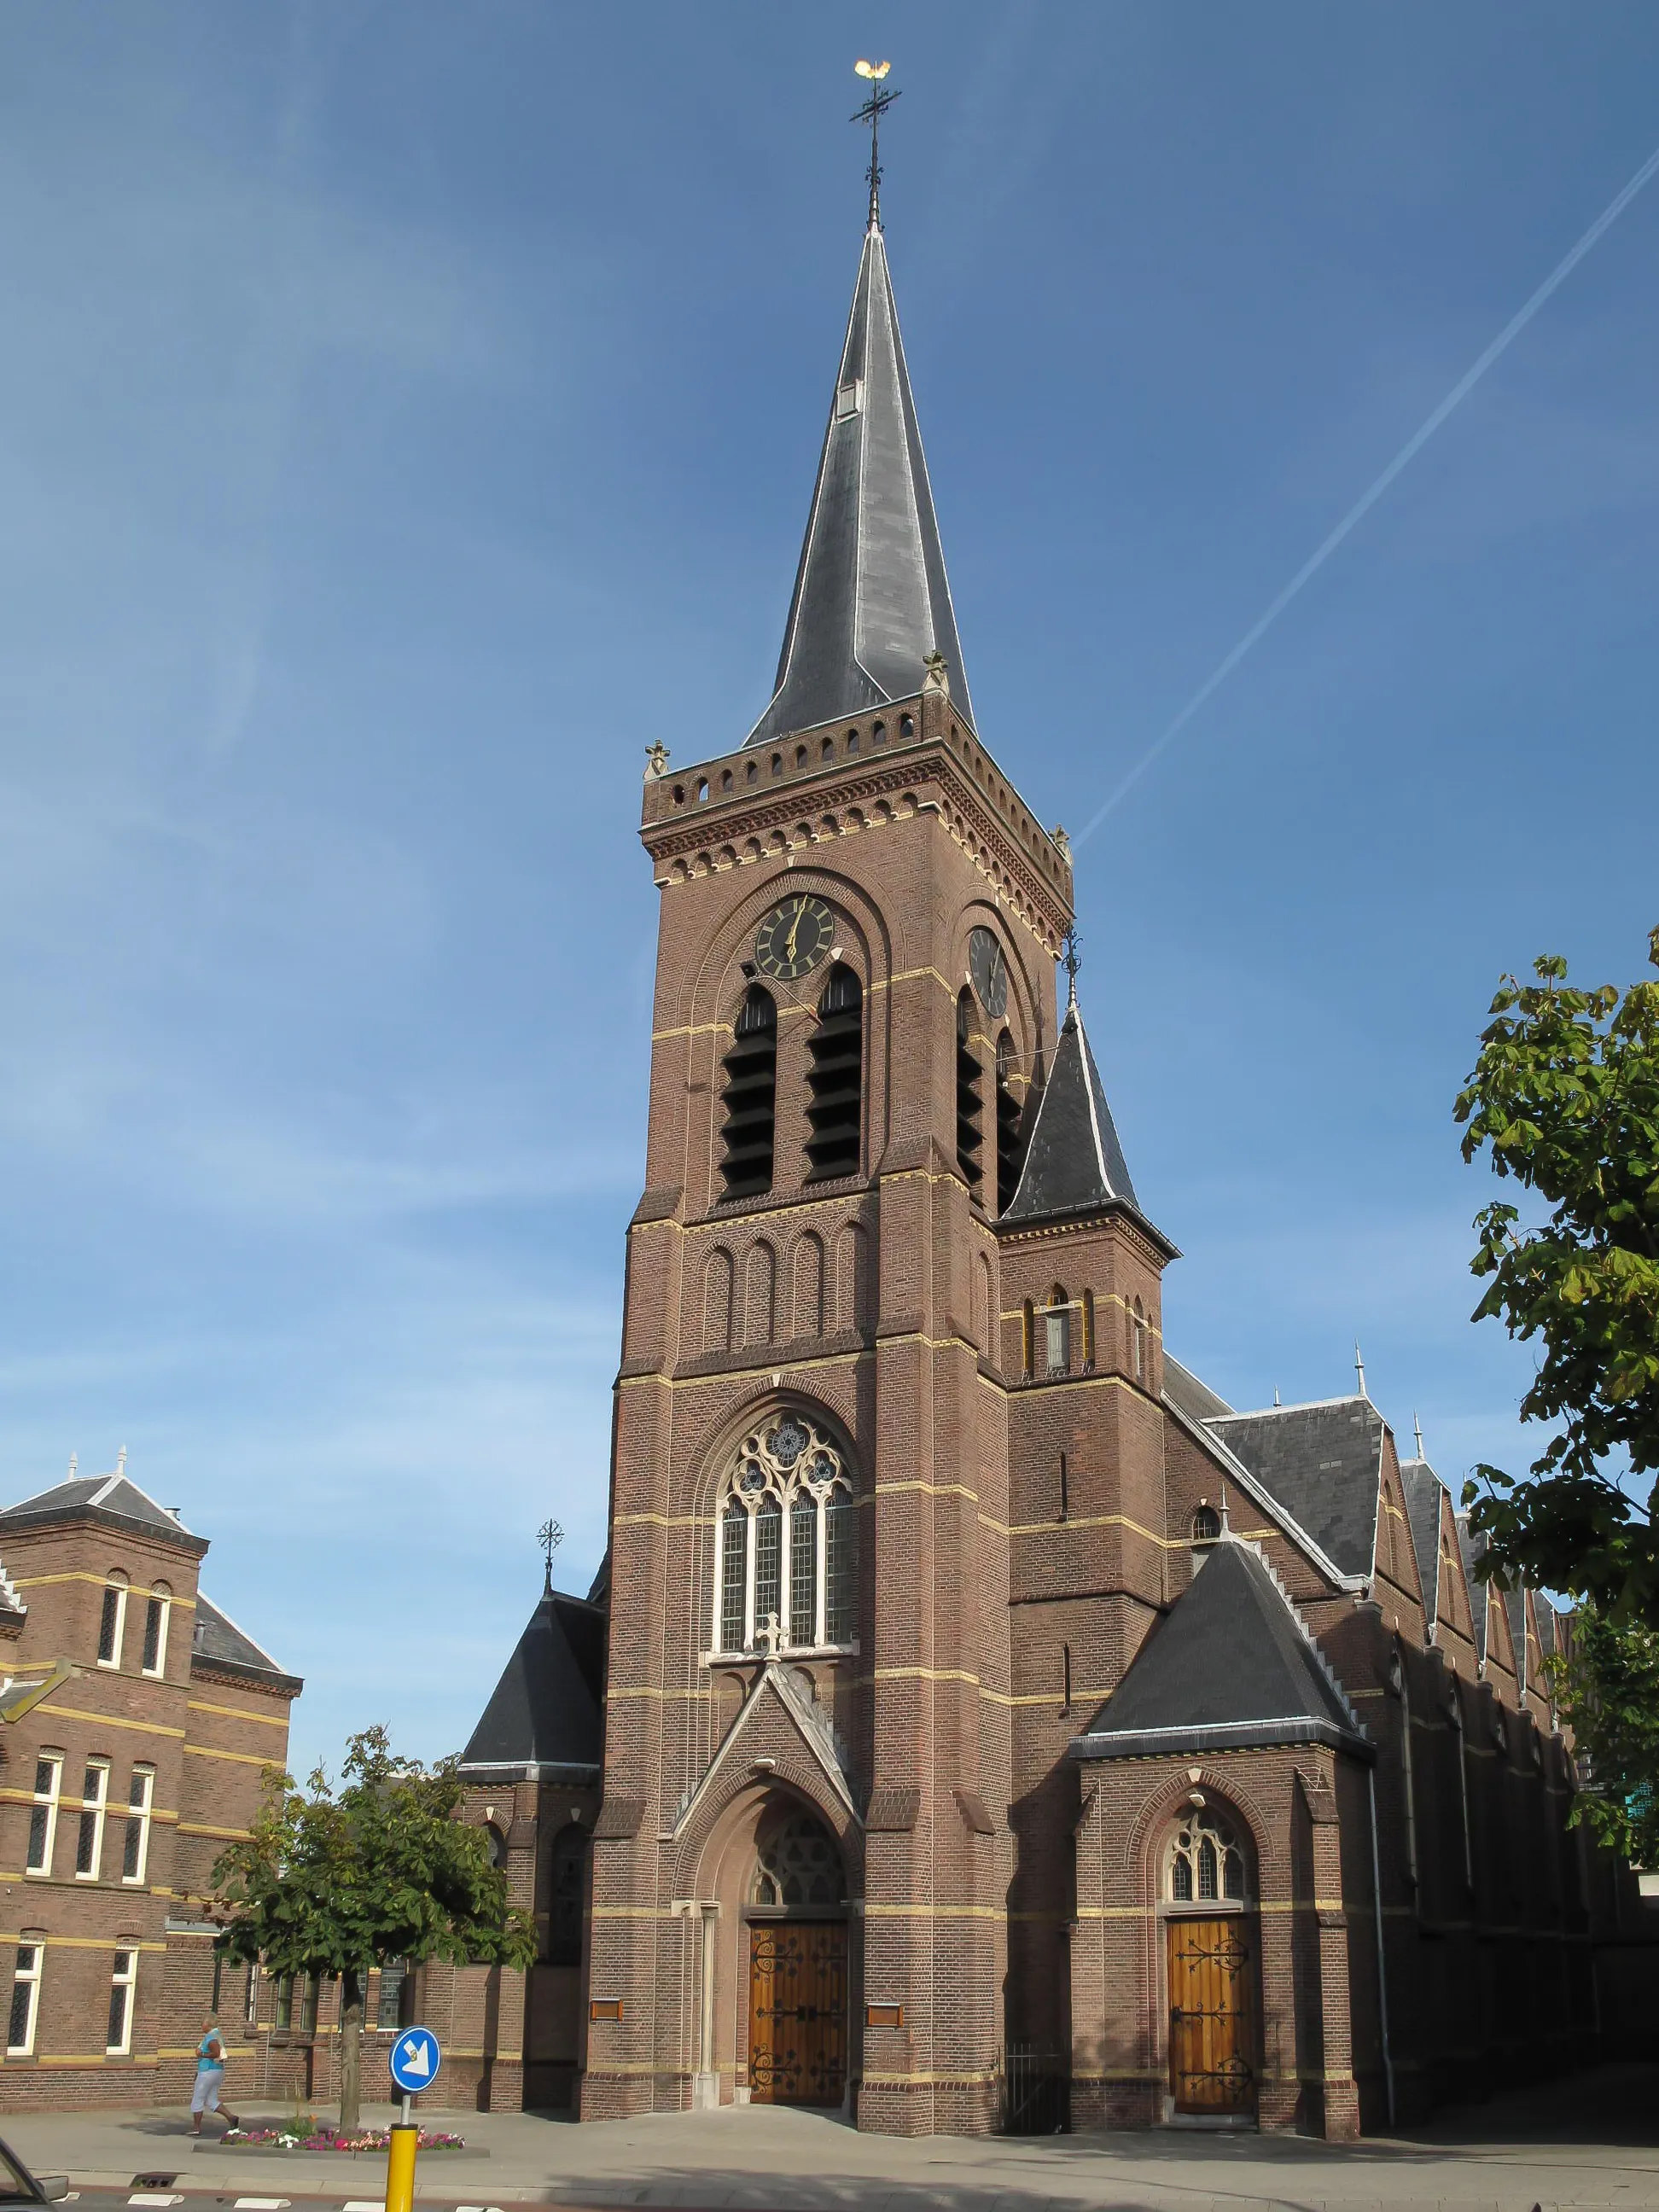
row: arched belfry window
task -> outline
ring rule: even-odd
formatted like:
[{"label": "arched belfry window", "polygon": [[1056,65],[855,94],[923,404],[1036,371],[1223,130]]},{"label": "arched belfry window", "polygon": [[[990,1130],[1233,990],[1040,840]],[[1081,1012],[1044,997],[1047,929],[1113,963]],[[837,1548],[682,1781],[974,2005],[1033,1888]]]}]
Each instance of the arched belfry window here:
[{"label": "arched belfry window", "polygon": [[982,1069],[973,1041],[975,1015],[972,994],[965,987],[959,995],[957,1010],[957,1148],[958,1165],[972,1197],[979,1197],[983,1181],[983,1168],[980,1156],[983,1146]]},{"label": "arched belfry window", "polygon": [[734,1026],[732,1044],[723,1058],[724,1154],[720,1165],[726,1199],[763,1194],[771,1189],[774,1174],[777,1042],[777,1009],[770,994],[757,983],[747,991]]},{"label": "arched belfry window", "polygon": [[1169,1845],[1164,1895],[1170,1903],[1244,1902],[1248,1895],[1244,1853],[1231,1826],[1210,1807],[1191,1807]]},{"label": "arched belfry window", "polygon": [[803,1416],[793,1412],[774,1418],[745,1438],[721,1486],[718,1525],[714,1646],[720,1651],[847,1647],[856,1632],[857,1525],[851,1474],[843,1452]]},{"label": "arched belfry window", "polygon": [[839,962],[830,969],[818,1002],[818,1022],[809,1041],[808,1117],[812,1133],[806,1145],[808,1182],[857,1174],[860,1152],[863,1060],[862,987],[854,971]]},{"label": "arched belfry window", "polygon": [[1019,1151],[1020,1104],[1011,1083],[1017,1062],[1012,1035],[1006,1028],[999,1036],[996,1051],[995,1078],[995,1101],[997,1186],[995,1211],[1000,1214],[1012,1204],[1018,1185],[1020,1164]]},{"label": "arched belfry window", "polygon": [[1052,1291],[1048,1305],[1044,1313],[1046,1364],[1049,1373],[1065,1373],[1069,1371],[1071,1362],[1071,1305],[1064,1289],[1057,1285]]}]

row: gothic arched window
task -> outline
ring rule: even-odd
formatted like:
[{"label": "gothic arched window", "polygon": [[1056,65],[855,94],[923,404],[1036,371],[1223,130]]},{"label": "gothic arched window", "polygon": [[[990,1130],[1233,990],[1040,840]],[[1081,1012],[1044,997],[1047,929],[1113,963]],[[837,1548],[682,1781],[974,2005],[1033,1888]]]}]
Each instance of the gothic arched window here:
[{"label": "gothic arched window", "polygon": [[851,1477],[842,1452],[799,1413],[775,1416],[744,1440],[722,1486],[718,1522],[715,1640],[718,1650],[732,1652],[770,1646],[799,1649],[848,1646],[855,1632],[857,1572],[856,1513]]},{"label": "gothic arched window", "polygon": [[957,1149],[958,1165],[971,1197],[979,1198],[983,1180],[983,1169],[980,1156],[983,1143],[982,1122],[981,1066],[974,1045],[974,1009],[971,994],[965,987],[958,997],[956,1024]]},{"label": "gothic arched window", "polygon": [[777,1042],[777,1011],[771,995],[758,984],[750,985],[734,1024],[732,1044],[723,1058],[724,1157],[720,1165],[726,1199],[763,1194],[772,1188],[774,1171]]},{"label": "gothic arched window", "polygon": [[1244,1901],[1247,1894],[1244,1855],[1231,1826],[1210,1808],[1191,1808],[1169,1846],[1164,1894],[1170,1902]]},{"label": "gothic arched window", "polygon": [[1194,1513],[1192,1522],[1192,1540],[1195,1543],[1212,1542],[1218,1540],[1221,1533],[1220,1518],[1215,1510],[1206,1503],[1200,1505]]},{"label": "gothic arched window", "polygon": [[1144,1384],[1147,1379],[1147,1326],[1141,1300],[1136,1296],[1131,1314],[1132,1364],[1134,1380]]},{"label": "gothic arched window", "polygon": [[1044,1315],[1046,1365],[1049,1373],[1064,1373],[1069,1371],[1071,1362],[1071,1306],[1063,1287],[1054,1286]]},{"label": "gothic arched window", "polygon": [[807,1182],[857,1174],[860,1166],[862,1097],[862,988],[856,973],[839,962],[831,968],[818,1001],[818,1022],[809,1040],[808,1119],[812,1130],[806,1145]]},{"label": "gothic arched window", "polygon": [[1020,1103],[1012,1088],[1012,1079],[1016,1065],[1014,1040],[1006,1028],[997,1040],[995,1070],[995,1103],[997,1168],[996,1212],[1001,1213],[1012,1203],[1018,1184],[1020,1164],[1019,1151]]},{"label": "gothic arched window", "polygon": [[834,1838],[815,1815],[803,1812],[792,1816],[760,1844],[751,1887],[750,1905],[763,1908],[839,1907],[844,1903],[845,1883],[841,1855]]},{"label": "gothic arched window", "polygon": [[581,1954],[587,1835],[582,1827],[572,1822],[556,1833],[550,1856],[546,1960],[551,1965],[580,1965]]}]

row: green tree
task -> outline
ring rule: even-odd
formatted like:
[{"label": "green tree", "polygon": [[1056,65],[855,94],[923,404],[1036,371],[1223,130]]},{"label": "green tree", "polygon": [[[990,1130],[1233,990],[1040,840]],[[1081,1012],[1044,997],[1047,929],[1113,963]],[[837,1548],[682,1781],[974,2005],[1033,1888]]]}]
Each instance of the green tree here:
[{"label": "green tree", "polygon": [[393,1755],[386,1729],[375,1727],[349,1739],[337,1794],[319,1767],[302,1792],[288,1774],[270,1771],[264,1804],[248,1837],[226,1849],[213,1870],[228,1917],[217,1947],[232,1960],[258,1961],[275,1975],[326,1974],[342,1979],[341,2132],[359,2125],[362,2001],[368,1968],[401,1960],[528,1966],[536,1953],[534,1926],[525,1913],[509,1909],[505,1877],[493,1866],[484,1832],[452,1818],[463,1791],[453,1758],[431,1768]]},{"label": "green tree", "polygon": [[[1542,1223],[1523,1224],[1516,1206],[1494,1202],[1476,1217],[1479,1246],[1471,1271],[1491,1280],[1473,1318],[1500,1318],[1512,1335],[1537,1342],[1537,1370],[1520,1408],[1524,1419],[1553,1425],[1548,1444],[1523,1476],[1481,1464],[1463,1496],[1474,1525],[1489,1536],[1482,1575],[1589,1597],[1612,1626],[1659,1626],[1659,982],[1571,988],[1565,959],[1536,960],[1534,984],[1506,978],[1494,1000],[1475,1066],[1455,1104],[1466,1161],[1486,1146],[1494,1171],[1534,1190],[1550,1209]],[[1659,968],[1659,929],[1650,937],[1650,963]]]},{"label": "green tree", "polygon": [[1576,1612],[1570,1645],[1546,1663],[1553,1695],[1572,1729],[1577,1749],[1589,1754],[1595,1786],[1575,1799],[1571,1819],[1588,1826],[1598,1842],[1638,1867],[1659,1869],[1659,1634],[1641,1626],[1615,1624],[1589,1601]]}]

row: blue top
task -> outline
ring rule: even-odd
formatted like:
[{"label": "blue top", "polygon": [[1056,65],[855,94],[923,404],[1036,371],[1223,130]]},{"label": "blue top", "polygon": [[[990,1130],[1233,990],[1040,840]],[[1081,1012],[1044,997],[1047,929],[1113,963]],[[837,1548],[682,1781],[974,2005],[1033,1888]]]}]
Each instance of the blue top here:
[{"label": "blue top", "polygon": [[[216,2031],[210,2031],[201,2039],[198,2051],[198,2072],[223,2071],[225,2064],[222,2043]],[[219,2045],[220,2055],[216,2057],[211,2055],[214,2045]]]}]

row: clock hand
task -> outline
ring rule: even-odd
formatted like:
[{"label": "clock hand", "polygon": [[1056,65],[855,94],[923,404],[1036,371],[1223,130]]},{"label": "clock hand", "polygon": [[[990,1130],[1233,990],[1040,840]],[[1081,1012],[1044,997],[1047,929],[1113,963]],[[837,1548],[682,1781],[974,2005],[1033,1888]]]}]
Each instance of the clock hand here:
[{"label": "clock hand", "polygon": [[797,939],[801,921],[804,916],[805,906],[798,908],[787,941],[786,957],[792,963],[795,957]]}]

